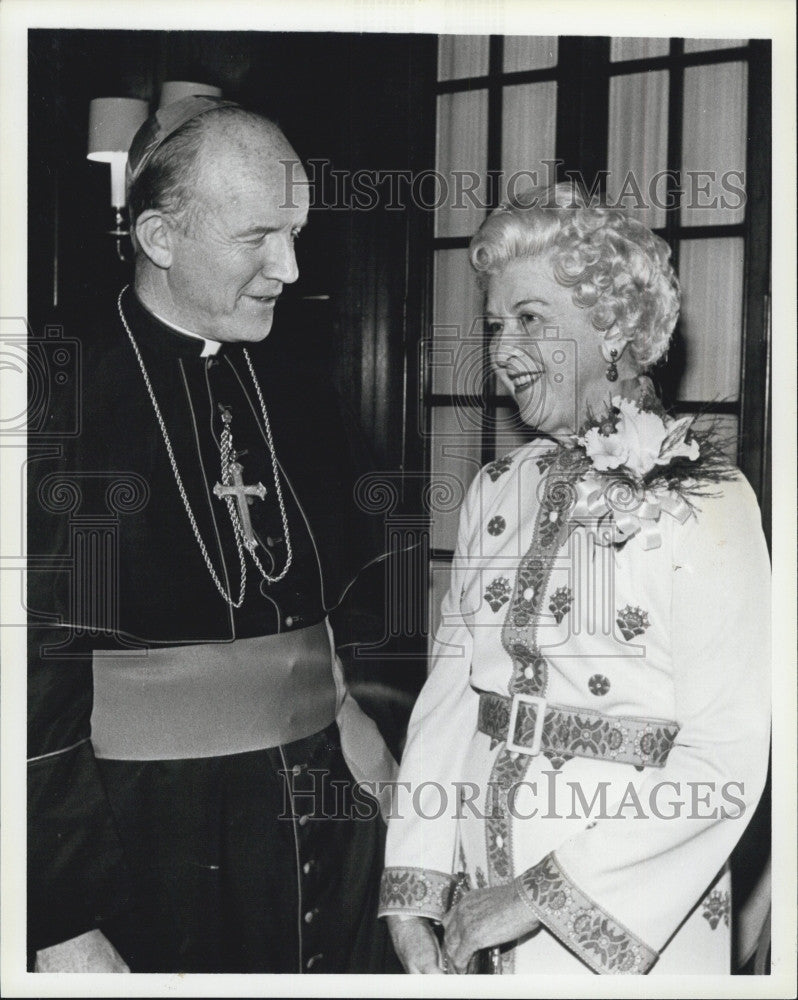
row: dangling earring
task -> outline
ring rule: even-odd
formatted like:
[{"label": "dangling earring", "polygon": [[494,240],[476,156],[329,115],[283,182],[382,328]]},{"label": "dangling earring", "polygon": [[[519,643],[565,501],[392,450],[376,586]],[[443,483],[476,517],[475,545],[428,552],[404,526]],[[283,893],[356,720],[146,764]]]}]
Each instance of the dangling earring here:
[{"label": "dangling earring", "polygon": [[606,379],[610,382],[615,382],[618,378],[618,370],[616,362],[618,355],[618,351],[615,349],[610,349],[610,359],[606,371]]}]

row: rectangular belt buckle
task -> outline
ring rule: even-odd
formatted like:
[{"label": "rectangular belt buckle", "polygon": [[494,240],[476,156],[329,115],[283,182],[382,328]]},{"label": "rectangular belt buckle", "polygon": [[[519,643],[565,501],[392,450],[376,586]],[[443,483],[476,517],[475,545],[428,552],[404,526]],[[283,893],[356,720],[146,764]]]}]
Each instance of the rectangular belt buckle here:
[{"label": "rectangular belt buckle", "polygon": [[[513,697],[511,706],[506,745],[507,751],[533,756],[540,753],[544,722],[547,703],[543,697],[516,693]],[[516,744],[513,738],[515,732],[520,702],[536,705],[537,707],[532,745],[528,747]]]}]

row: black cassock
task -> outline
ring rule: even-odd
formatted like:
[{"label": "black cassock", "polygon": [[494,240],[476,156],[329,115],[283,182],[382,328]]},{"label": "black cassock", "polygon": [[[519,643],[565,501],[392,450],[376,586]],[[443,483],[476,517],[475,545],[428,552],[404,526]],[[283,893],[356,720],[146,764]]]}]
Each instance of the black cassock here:
[{"label": "black cassock", "polygon": [[[28,892],[29,952],[100,927],[135,971],[238,972],[398,972],[382,922],[376,921],[376,892],[382,861],[383,824],[373,799],[360,795],[353,806],[352,775],[334,708],[321,728],[298,739],[246,749],[223,721],[252,710],[225,653],[257,647],[263,636],[318,635],[332,617],[336,641],[356,639],[347,628],[364,615],[337,606],[352,580],[381,555],[372,524],[353,501],[349,443],[334,413],[332,395],[309,387],[302,373],[259,363],[259,347],[251,350],[271,422],[294,561],[284,579],[270,585],[247,556],[246,598],[235,610],[218,593],[188,516],[137,358],[117,312],[109,310],[107,324],[83,342],[80,433],[57,448],[33,452],[30,465]],[[287,546],[257,394],[240,345],[225,345],[216,356],[202,357],[203,342],[163,326],[128,289],[121,300],[167,428],[177,469],[211,564],[228,593],[239,598],[240,566],[231,517],[212,487],[221,481],[220,438],[226,412],[245,482],[268,488],[248,506],[263,568],[274,577],[285,565]],[[121,730],[145,749],[97,752],[91,725],[114,737],[113,718],[97,719],[96,693],[116,666],[138,698],[137,679],[157,667],[159,654],[171,659],[177,694],[154,703],[152,717],[112,704]],[[225,680],[185,694],[199,703],[182,710],[180,657],[190,672],[195,650],[210,651]],[[374,725],[348,698],[346,716],[371,761],[388,760]],[[147,740],[175,737],[212,748],[180,757],[159,751],[147,760]]]}]

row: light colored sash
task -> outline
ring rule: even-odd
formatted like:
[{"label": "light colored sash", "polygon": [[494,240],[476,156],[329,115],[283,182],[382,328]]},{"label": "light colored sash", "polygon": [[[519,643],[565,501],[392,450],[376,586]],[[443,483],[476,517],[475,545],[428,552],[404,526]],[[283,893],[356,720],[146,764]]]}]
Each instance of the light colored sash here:
[{"label": "light colored sash", "polygon": [[252,751],[289,743],[321,731],[336,718],[336,692],[329,635],[324,621],[303,630],[226,642],[152,649],[136,653],[96,650],[93,656],[94,701],[91,722],[91,738],[97,758],[122,760],[162,760],[212,757]]}]

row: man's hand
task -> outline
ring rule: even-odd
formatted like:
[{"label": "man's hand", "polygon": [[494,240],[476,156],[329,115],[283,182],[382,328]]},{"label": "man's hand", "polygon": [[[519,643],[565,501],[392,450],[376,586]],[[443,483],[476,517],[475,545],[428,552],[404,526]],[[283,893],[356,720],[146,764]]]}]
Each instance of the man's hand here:
[{"label": "man's hand", "polygon": [[422,917],[402,917],[394,915],[386,918],[395,950],[407,973],[436,974],[444,974],[438,943],[430,921]]},{"label": "man's hand", "polygon": [[465,973],[469,960],[476,951],[517,939],[534,930],[539,924],[532,911],[518,895],[514,885],[510,885],[475,890],[465,893],[460,900],[443,918],[444,933],[444,951],[449,964],[457,974]]},{"label": "man's hand", "polygon": [[114,947],[101,931],[95,929],[79,936],[37,952],[34,972],[69,972],[92,973],[96,972],[129,973],[129,968]]}]

